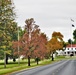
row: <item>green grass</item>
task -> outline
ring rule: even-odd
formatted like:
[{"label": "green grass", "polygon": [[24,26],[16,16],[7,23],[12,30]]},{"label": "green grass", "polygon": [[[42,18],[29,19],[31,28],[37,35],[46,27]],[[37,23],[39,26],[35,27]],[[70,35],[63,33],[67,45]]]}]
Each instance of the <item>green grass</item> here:
[{"label": "green grass", "polygon": [[[23,69],[29,68],[27,65],[27,60],[23,60],[23,62],[21,59],[20,64],[19,66],[18,62],[12,63],[14,62],[8,62],[10,63],[6,65],[6,68],[4,68],[4,64],[3,61],[0,61],[0,75],[2,75],[16,71]],[[32,67],[37,64],[33,61],[35,60],[31,60],[31,66],[32,64],[31,68]],[[33,66],[33,64],[34,64],[34,65]]]},{"label": "green grass", "polygon": [[[6,68],[4,68],[4,64],[2,60],[0,62],[0,75],[9,75],[10,73],[22,70],[32,68],[37,66],[41,66],[53,63],[64,59],[69,59],[64,57],[66,56],[57,56],[54,61],[51,61],[51,59],[47,59],[40,61],[39,60],[39,65],[37,65],[35,61],[33,60],[35,59],[31,59],[31,64],[30,68],[27,64],[27,59],[25,60],[20,60],[20,66],[17,61],[16,63],[15,61],[15,63],[11,61],[8,62],[10,63],[6,65]],[[71,59],[71,58],[70,57],[70,59]]]}]

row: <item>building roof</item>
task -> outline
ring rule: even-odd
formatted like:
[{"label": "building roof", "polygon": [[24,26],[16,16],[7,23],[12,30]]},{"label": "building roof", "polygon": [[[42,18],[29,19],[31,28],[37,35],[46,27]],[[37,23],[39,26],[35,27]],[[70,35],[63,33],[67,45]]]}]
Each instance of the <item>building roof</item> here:
[{"label": "building roof", "polygon": [[76,44],[70,44],[65,47],[76,47]]}]

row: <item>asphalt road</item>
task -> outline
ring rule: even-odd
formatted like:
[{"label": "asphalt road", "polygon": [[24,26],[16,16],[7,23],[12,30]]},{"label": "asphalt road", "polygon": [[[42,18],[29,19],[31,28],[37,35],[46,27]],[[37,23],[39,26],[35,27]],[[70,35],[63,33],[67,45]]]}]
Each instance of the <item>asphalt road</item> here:
[{"label": "asphalt road", "polygon": [[62,61],[48,65],[44,66],[38,67],[31,69],[19,72],[11,74],[12,75],[76,75],[76,60],[62,60]]}]

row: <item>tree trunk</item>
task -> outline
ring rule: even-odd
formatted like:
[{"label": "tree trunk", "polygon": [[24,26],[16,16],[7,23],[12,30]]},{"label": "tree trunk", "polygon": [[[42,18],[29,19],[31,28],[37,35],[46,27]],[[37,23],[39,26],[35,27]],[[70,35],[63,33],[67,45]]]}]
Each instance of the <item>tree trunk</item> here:
[{"label": "tree trunk", "polygon": [[28,54],[28,66],[30,66],[30,56]]},{"label": "tree trunk", "polygon": [[16,62],[15,56],[13,59],[13,62]]},{"label": "tree trunk", "polygon": [[4,68],[6,68],[6,52],[4,52]]},{"label": "tree trunk", "polygon": [[52,54],[52,61],[54,61],[53,52]]},{"label": "tree trunk", "polygon": [[8,64],[8,54],[6,54],[6,64]]},{"label": "tree trunk", "polygon": [[37,66],[39,63],[38,64],[39,60],[38,57],[37,60],[36,59],[37,62]]},{"label": "tree trunk", "polygon": [[37,64],[38,66],[39,62],[39,58],[37,57],[36,56],[35,61]]}]

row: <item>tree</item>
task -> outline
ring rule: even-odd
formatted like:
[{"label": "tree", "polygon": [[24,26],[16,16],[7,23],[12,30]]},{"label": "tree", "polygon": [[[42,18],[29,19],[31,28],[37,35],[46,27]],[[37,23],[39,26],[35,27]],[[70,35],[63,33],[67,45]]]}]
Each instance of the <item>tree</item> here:
[{"label": "tree", "polygon": [[53,53],[57,50],[59,50],[63,48],[63,35],[59,32],[53,32],[52,37],[48,42],[47,45],[47,49],[50,55],[51,53],[52,55],[52,62],[54,60],[53,55]]},{"label": "tree", "polygon": [[[32,42],[36,45],[33,53],[33,56],[37,57],[35,58],[38,59],[38,58],[41,59],[45,58],[47,50],[46,46],[47,42],[47,39],[46,34],[42,33],[38,33],[40,34],[38,35],[36,41]],[[37,64],[38,64],[38,60],[37,60]]]},{"label": "tree", "polygon": [[60,50],[61,49],[63,49],[63,35],[59,32],[53,32],[52,37],[53,39],[54,37],[56,41],[57,39],[57,43],[55,44],[57,44],[57,48]]},{"label": "tree", "polygon": [[[42,50],[43,50],[43,48],[44,47],[43,44],[44,43],[43,40],[45,40],[44,38],[46,38],[46,36],[44,34],[40,34],[40,29],[39,29],[39,26],[35,24],[35,22],[33,18],[30,19],[28,19],[25,21],[26,25],[25,25],[26,33],[24,35],[22,40],[24,44],[23,45],[24,45],[24,50],[25,52],[22,52],[26,54],[27,57],[28,57],[28,66],[30,66],[30,57],[33,57],[34,56],[38,58],[40,56],[41,53],[41,51],[43,52]],[[42,50],[39,49],[42,49]],[[44,55],[44,53],[43,54]],[[41,41],[42,41],[42,42]],[[43,43],[42,42],[43,42]],[[42,45],[42,46],[41,45]],[[45,49],[44,49],[45,50]],[[41,56],[42,56],[42,55]]]},{"label": "tree", "polygon": [[74,44],[76,44],[76,28],[73,33]]},{"label": "tree", "polygon": [[[28,58],[28,66],[30,66],[30,58],[38,58],[36,59],[41,58],[43,58],[45,56],[46,52],[46,46],[45,45],[47,41],[47,38],[45,34],[40,32],[39,26],[34,23],[34,19],[32,19],[34,18],[28,19],[26,20],[25,31],[24,36],[23,34],[22,39],[21,37],[18,43],[18,41],[13,44],[15,46],[13,46],[15,51],[14,51],[16,55],[18,53],[17,49],[17,45],[19,45],[20,51],[20,55],[23,55]],[[38,60],[37,63],[38,65]],[[30,22],[31,22],[31,23],[30,24]]]},{"label": "tree", "polygon": [[[24,22],[26,23],[25,28],[26,30],[25,37],[27,37],[27,47],[24,48],[25,50],[27,48],[27,53],[26,51],[28,58],[28,66],[30,66],[30,56],[32,52],[32,47],[33,47],[31,43],[32,36],[32,32],[33,32],[38,29],[39,25],[38,27],[35,23],[34,25],[35,22],[33,18],[29,18],[31,19],[28,19]],[[26,42],[26,41],[25,40],[25,42]]]},{"label": "tree", "polygon": [[70,38],[68,41],[69,44],[73,44],[73,42]]},{"label": "tree", "polygon": [[63,45],[64,49],[62,50],[65,50],[67,45],[70,43],[66,42],[63,42]]},{"label": "tree", "polygon": [[[34,34],[35,31],[38,31],[39,29],[38,28],[39,26],[34,23],[34,19],[33,18],[28,19],[25,21],[26,25],[25,25],[25,30],[26,31],[25,34],[22,37],[21,39],[17,42],[18,44],[17,45],[19,45],[19,48],[22,49],[22,52],[21,53],[23,55],[27,57],[28,57],[28,66],[30,66],[30,57],[32,52],[32,49],[33,49],[33,44],[32,44],[32,40],[35,41],[33,40],[34,38],[32,38],[32,36]],[[14,47],[15,48],[15,54],[17,52],[17,47]],[[19,44],[20,44],[20,45]]]},{"label": "tree", "polygon": [[20,63],[20,54],[19,49],[20,51],[20,47],[21,43],[20,45],[20,40],[23,36],[25,32],[26,31],[21,28],[21,27],[17,27],[17,31],[14,35],[16,36],[13,38],[12,44],[13,42],[12,49],[16,49],[12,51],[14,52],[12,52],[13,54],[13,59],[14,61],[17,57],[19,59],[18,62],[19,65]]},{"label": "tree", "polygon": [[14,6],[12,0],[0,0],[0,35],[1,33],[0,38],[0,47],[5,54],[6,59],[5,57],[6,62],[5,62],[7,65],[8,61],[8,52],[7,51],[11,49],[12,48],[10,48],[12,44],[11,45],[12,38],[12,34],[13,34],[15,30],[17,25],[15,21],[15,16],[16,16],[14,12]]}]

